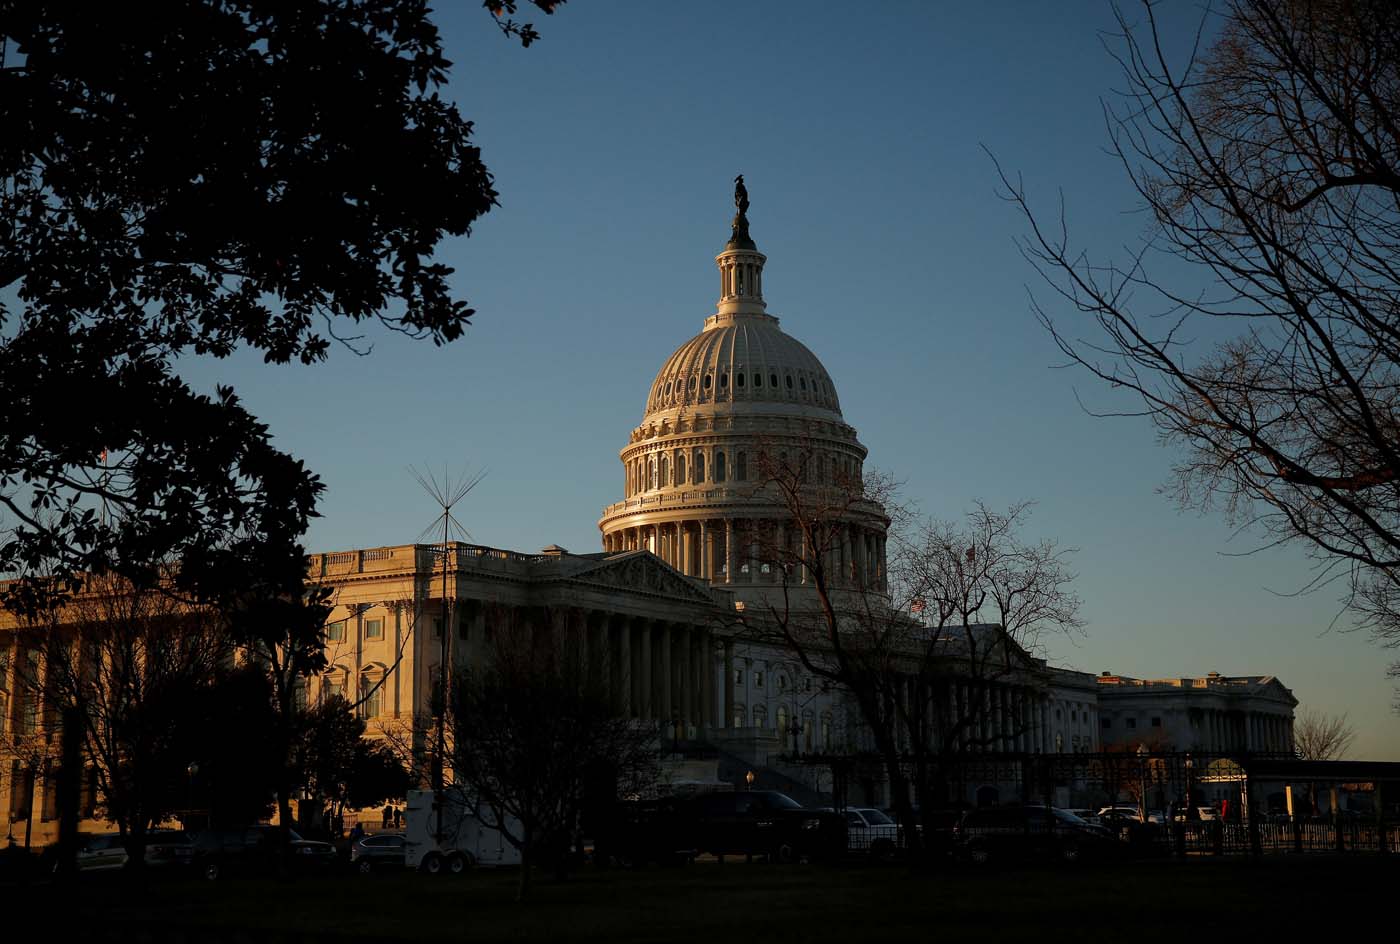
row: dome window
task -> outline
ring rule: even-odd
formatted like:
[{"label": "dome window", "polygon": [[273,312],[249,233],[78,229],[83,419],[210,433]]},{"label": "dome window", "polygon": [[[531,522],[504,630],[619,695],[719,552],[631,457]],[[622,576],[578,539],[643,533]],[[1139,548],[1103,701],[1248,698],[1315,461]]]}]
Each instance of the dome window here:
[{"label": "dome window", "polygon": [[719,378],[719,387],[722,389],[727,388],[728,384],[728,373],[724,374],[721,374]]},{"label": "dome window", "polygon": [[777,389],[779,386],[778,374],[774,373],[770,373],[769,384],[772,388]]},{"label": "dome window", "polygon": [[753,376],[753,385],[756,389],[762,387],[763,383],[762,373],[755,373]]},{"label": "dome window", "polygon": [[793,379],[791,375],[786,375],[786,386],[790,391],[793,387]]},{"label": "dome window", "polygon": [[696,379],[693,375],[689,381],[689,390],[693,393],[696,388]]},{"label": "dome window", "polygon": [[668,382],[665,389],[665,395],[668,397],[672,394],[672,382]]},{"label": "dome window", "polygon": [[805,392],[807,389],[807,383],[805,378],[800,378],[799,382],[801,390]]},{"label": "dome window", "polygon": [[711,388],[711,376],[707,374],[703,379],[703,388],[707,391]]},{"label": "dome window", "polygon": [[745,375],[742,373],[736,373],[736,386],[740,388],[745,387]]}]

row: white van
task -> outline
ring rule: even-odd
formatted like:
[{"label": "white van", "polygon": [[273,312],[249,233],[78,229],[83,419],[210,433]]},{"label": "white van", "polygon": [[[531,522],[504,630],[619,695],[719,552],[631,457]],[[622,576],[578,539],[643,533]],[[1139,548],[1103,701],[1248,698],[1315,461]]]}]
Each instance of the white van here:
[{"label": "white van", "polygon": [[519,865],[520,853],[500,832],[485,825],[458,790],[449,789],[443,793],[442,841],[437,840],[438,818],[433,791],[408,791],[405,815],[405,865],[430,874],[460,874],[475,866]]}]

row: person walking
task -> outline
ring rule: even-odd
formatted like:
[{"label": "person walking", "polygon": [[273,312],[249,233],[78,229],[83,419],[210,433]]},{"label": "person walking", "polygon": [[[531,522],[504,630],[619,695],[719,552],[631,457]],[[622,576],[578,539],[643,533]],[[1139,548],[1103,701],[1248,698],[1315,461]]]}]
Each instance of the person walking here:
[{"label": "person walking", "polygon": [[399,807],[394,807],[392,813],[394,829],[402,828],[404,809]]},{"label": "person walking", "polygon": [[394,819],[394,808],[388,803],[382,810],[382,828],[386,830],[390,827]]}]

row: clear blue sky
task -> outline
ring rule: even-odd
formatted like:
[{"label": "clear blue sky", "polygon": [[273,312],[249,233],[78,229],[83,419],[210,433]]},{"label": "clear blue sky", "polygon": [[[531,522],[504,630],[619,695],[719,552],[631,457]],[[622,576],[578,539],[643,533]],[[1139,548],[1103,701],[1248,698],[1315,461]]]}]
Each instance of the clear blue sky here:
[{"label": "clear blue sky", "polygon": [[958,516],[974,497],[996,504],[1036,499],[1033,529],[1075,546],[1088,627],[1082,640],[1053,644],[1052,659],[1081,669],[1145,676],[1275,673],[1308,705],[1349,716],[1360,730],[1354,756],[1400,760],[1400,719],[1389,710],[1388,655],[1359,634],[1327,629],[1338,608],[1334,594],[1285,598],[1308,577],[1302,553],[1283,549],[1238,559],[1259,537],[1233,537],[1220,519],[1181,512],[1157,491],[1172,461],[1143,421],[1091,419],[1074,398],[1102,402],[1102,392],[1084,375],[1052,368],[1061,359],[1028,310],[1027,287],[1036,278],[1012,244],[1025,225],[1001,199],[984,144],[1051,210],[1062,187],[1074,230],[1087,246],[1108,253],[1134,241],[1143,222],[1105,143],[1100,97],[1122,84],[1098,34],[1114,25],[1108,4],[574,2],[536,21],[545,38],[528,50],[498,35],[477,4],[443,5],[454,98],[472,120],[502,201],[470,237],[441,248],[478,316],[465,339],[441,350],[382,335],[368,359],[338,350],[326,366],[267,368],[251,357],[186,366],[196,383],[232,382],[286,448],[305,458],[329,486],[309,544],[322,551],[415,541],[436,512],[404,469],[411,464],[489,468],[488,477],[459,510],[477,542],[529,551],[556,542],[576,551],[598,550],[597,514],[623,490],[619,456],[662,359],[700,328],[718,296],[713,258],[728,237],[733,175],[747,175],[753,236],[769,258],[764,284],[770,311],[824,360],[874,465],[896,473],[926,514]]}]

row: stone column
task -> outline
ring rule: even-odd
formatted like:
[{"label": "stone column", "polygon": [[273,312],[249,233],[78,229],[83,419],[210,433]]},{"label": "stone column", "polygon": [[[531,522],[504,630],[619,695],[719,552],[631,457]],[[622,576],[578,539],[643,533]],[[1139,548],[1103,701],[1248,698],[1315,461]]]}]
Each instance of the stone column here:
[{"label": "stone column", "polygon": [[678,569],[688,577],[691,573],[689,535],[684,521],[676,524],[678,539]]},{"label": "stone column", "polygon": [[736,550],[736,535],[737,531],[735,519],[731,518],[725,518],[725,545],[726,577],[725,582],[731,584],[736,582],[737,557]]},{"label": "stone column", "polygon": [[[660,639],[660,667],[661,671],[660,686],[661,704],[658,714],[660,719],[665,725],[669,725],[674,716],[674,705],[672,691],[673,664],[672,660],[671,625],[661,622],[659,631]],[[672,728],[669,736],[674,736],[674,729]]]},{"label": "stone column", "polygon": [[694,701],[695,694],[694,648],[693,634],[691,628],[683,625],[678,628],[679,660],[678,670],[679,684],[677,696],[680,707],[680,716],[688,733],[689,726],[695,722]]},{"label": "stone column", "polygon": [[640,670],[640,703],[638,707],[638,716],[645,720],[653,720],[655,716],[654,708],[653,661],[651,639],[652,633],[650,624],[639,620],[637,628],[640,641],[640,650],[638,659]]},{"label": "stone column", "polygon": [[699,523],[699,534],[698,539],[699,565],[696,575],[706,580],[711,579],[711,569],[712,553],[710,545],[711,534],[705,520],[701,519]]},{"label": "stone column", "polygon": [[735,706],[734,671],[733,644],[732,640],[725,640],[723,646],[724,698],[724,718],[721,727],[728,729],[733,726]]},{"label": "stone column", "polygon": [[595,622],[594,638],[589,640],[589,654],[591,667],[595,675],[598,691],[613,704],[614,698],[614,686],[610,663],[610,648],[612,635],[612,624],[619,618],[609,614],[600,612]]},{"label": "stone column", "polygon": [[625,619],[620,619],[617,634],[617,656],[615,681],[613,688],[620,716],[624,718],[630,718],[634,715],[632,693],[634,682],[632,672],[632,649],[629,622]]}]

